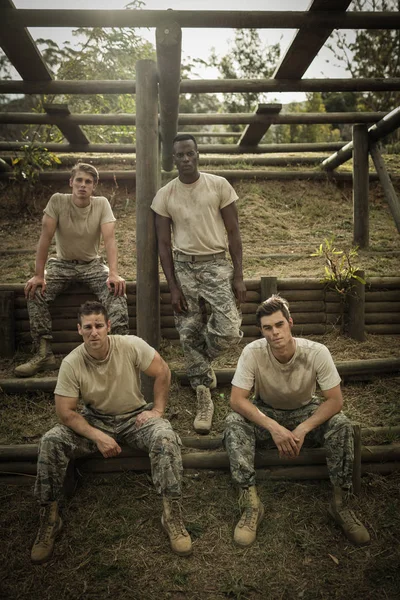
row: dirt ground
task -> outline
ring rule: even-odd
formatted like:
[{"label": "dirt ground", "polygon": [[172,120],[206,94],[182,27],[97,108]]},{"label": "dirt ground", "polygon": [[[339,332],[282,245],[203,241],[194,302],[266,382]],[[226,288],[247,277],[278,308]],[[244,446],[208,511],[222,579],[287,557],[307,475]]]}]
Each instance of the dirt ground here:
[{"label": "dirt ground", "polygon": [[[327,481],[275,481],[259,478],[259,492],[267,512],[255,544],[245,551],[234,546],[231,535],[239,515],[237,496],[227,472],[187,471],[184,477],[184,516],[194,543],[193,556],[183,559],[172,555],[160,524],[161,506],[147,473],[123,473],[108,477],[84,475],[74,496],[63,506],[64,528],[51,561],[43,566],[32,566],[28,555],[38,526],[38,510],[32,495],[32,486],[0,486],[0,597],[9,600],[102,599],[125,600],[298,600],[397,600],[400,596],[400,473],[385,476],[373,474],[363,477],[361,495],[351,498],[350,503],[371,533],[371,546],[357,549],[347,542],[326,513],[331,488]],[[320,260],[309,256],[325,238],[334,235],[339,250],[352,244],[352,213],[351,186],[329,183],[268,181],[235,183],[244,251],[245,278],[273,275],[280,277],[322,277],[324,268]],[[38,188],[31,214],[18,212],[12,190],[4,188],[0,197],[0,265],[3,282],[23,282],[33,272],[35,249],[40,230],[40,211],[52,192],[69,190],[59,187]],[[35,443],[55,421],[53,398],[48,394],[3,395],[0,401],[0,444]],[[379,186],[371,183],[370,200],[370,249],[359,253],[358,264],[368,276],[399,275],[400,246],[398,234]],[[363,426],[398,425],[400,378],[394,377],[344,385],[345,413]],[[118,221],[117,230],[121,274],[128,280],[135,280],[135,199],[133,187],[102,185],[98,192],[111,198]],[[333,333],[316,339],[327,344],[336,360],[400,356],[399,336],[369,336],[361,344]],[[193,434],[194,394],[173,380],[167,417],[181,436]],[[228,409],[229,388],[222,387],[212,393],[216,408],[213,436],[221,434]],[[160,351],[172,369],[182,368],[181,349],[164,341]],[[240,349],[231,350],[217,360],[215,367],[235,367]],[[2,362],[0,376],[6,376],[21,356]],[[380,440],[368,439],[364,443],[393,443],[392,437]],[[23,249],[30,251],[21,255],[10,251]]]}]

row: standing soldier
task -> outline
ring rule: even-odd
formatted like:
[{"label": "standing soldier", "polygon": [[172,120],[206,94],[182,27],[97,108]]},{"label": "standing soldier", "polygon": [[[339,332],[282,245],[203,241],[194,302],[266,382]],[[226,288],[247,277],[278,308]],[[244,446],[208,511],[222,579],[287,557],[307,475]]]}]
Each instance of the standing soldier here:
[{"label": "standing soldier", "polygon": [[[106,307],[109,313],[113,332],[124,335],[129,333],[128,313],[125,292],[126,287],[125,280],[118,275],[117,252],[115,237],[115,219],[108,200],[102,196],[93,196],[99,177],[97,169],[90,164],[79,163],[73,167],[69,184],[72,189],[72,194],[57,193],[52,196],[44,210],[41,234],[37,249],[35,274],[25,285],[31,332],[36,353],[28,362],[15,368],[15,375],[19,377],[30,377],[41,371],[56,369],[56,361],[51,349],[52,325],[49,306],[60,293],[67,288],[72,280],[85,283]],[[50,244],[55,234],[57,258],[50,258],[46,266]],[[109,267],[105,265],[99,254],[100,239],[102,235]]]},{"label": "standing soldier", "polygon": [[[223,350],[239,342],[243,335],[240,329],[242,315],[236,306],[245,301],[246,291],[243,279],[242,264],[242,249],[236,205],[237,196],[231,185],[222,177],[198,172],[199,155],[195,138],[187,133],[175,137],[173,144],[175,162],[179,176],[159,190],[152,203],[152,208],[156,215],[156,226],[161,264],[169,286],[176,324],[184,353],[188,377],[197,397],[197,412],[194,422],[194,429],[200,433],[210,433],[214,408],[210,390],[216,387],[216,379],[211,363]],[[207,321],[205,302],[211,306],[211,315]],[[228,247],[233,265],[225,258]],[[172,250],[171,227],[174,245]]]}]

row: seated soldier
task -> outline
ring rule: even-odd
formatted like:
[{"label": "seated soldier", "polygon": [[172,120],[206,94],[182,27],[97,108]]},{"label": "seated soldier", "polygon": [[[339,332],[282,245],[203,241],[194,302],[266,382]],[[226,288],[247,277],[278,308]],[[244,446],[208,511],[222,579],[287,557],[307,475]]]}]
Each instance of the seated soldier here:
[{"label": "seated soldier", "polygon": [[[333,488],[333,495],[328,511],[350,541],[357,545],[368,543],[370,538],[367,530],[345,503],[347,493],[351,491],[354,451],[352,424],[341,411],[343,403],[339,376],[329,350],[320,343],[292,336],[293,321],[290,315],[288,301],[275,294],[257,308],[256,317],[263,338],[252,342],[245,347],[240,357],[232,383],[230,405],[235,412],[228,414],[224,442],[229,457],[232,477],[240,489],[240,506],[245,509],[235,529],[234,540],[239,546],[247,546],[255,541],[257,528],[264,516],[264,508],[257,494],[255,483],[254,459],[256,442],[274,442],[281,457],[289,458],[298,456],[306,437],[325,447],[329,475]],[[315,397],[316,383],[320,386],[324,402]],[[254,403],[249,399],[253,386],[255,395]]]},{"label": "seated soldier", "polygon": [[[141,338],[134,336],[109,335],[110,323],[105,307],[97,302],[86,302],[78,312],[78,330],[84,341],[62,361],[55,391],[56,413],[61,423],[46,433],[40,441],[35,494],[41,505],[41,523],[30,557],[35,564],[48,561],[52,554],[56,537],[62,528],[59,506],[66,471],[70,460],[100,451],[104,458],[117,456],[121,451],[121,443],[147,451],[150,457],[152,477],[157,492],[162,495],[163,503],[162,524],[169,537],[172,550],[179,555],[191,554],[191,539],[183,523],[180,504],[181,490],[182,462],[178,437],[167,420],[163,418],[170,385],[170,370],[160,355]],[[154,403],[147,405],[140,390],[140,370],[154,379]],[[76,410],[79,396],[85,405],[82,414]]]},{"label": "seated soldier", "polygon": [[[90,289],[107,308],[112,326],[112,332],[116,334],[129,334],[127,305],[125,295],[125,280],[118,275],[117,258],[117,249],[115,239],[115,219],[108,200],[102,196],[92,196],[99,178],[97,170],[90,164],[78,163],[72,170],[69,184],[72,189],[72,194],[57,193],[52,196],[44,210],[41,233],[37,249],[35,274],[25,285],[25,293],[29,315],[31,332],[36,354],[27,363],[17,366],[14,371],[17,377],[30,377],[41,371],[58,368],[51,349],[52,325],[49,306],[60,293],[67,288],[71,281],[78,281],[87,285]],[[55,234],[57,258],[50,258],[46,265],[50,244]],[[109,268],[104,263],[99,254],[100,239],[101,235],[104,242]]]}]

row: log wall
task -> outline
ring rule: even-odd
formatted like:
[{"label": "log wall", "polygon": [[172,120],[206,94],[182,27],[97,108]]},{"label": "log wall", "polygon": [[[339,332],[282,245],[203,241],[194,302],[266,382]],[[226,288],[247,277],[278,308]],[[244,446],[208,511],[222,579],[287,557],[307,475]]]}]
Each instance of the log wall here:
[{"label": "log wall", "polygon": [[[277,291],[288,300],[295,325],[293,329],[294,335],[301,336],[324,334],[340,323],[340,299],[334,291],[326,290],[325,286],[316,279],[287,278],[289,279],[277,279]],[[387,334],[400,334],[400,277],[377,277],[367,280],[365,292],[365,329],[366,333]],[[76,316],[79,305],[87,300],[96,299],[86,287],[74,285],[56,299],[51,308],[53,323],[54,351],[61,354],[69,352],[81,342],[76,325]],[[31,341],[29,330],[29,319],[22,284],[0,284],[0,291],[14,292],[13,314],[9,317],[14,319],[16,346],[29,348]],[[246,302],[242,306],[242,329],[247,342],[260,336],[255,320],[255,311],[261,300],[261,280],[246,280],[247,291]],[[178,334],[174,326],[174,320],[167,283],[160,283],[160,313],[162,337],[178,344]],[[131,282],[127,284],[127,295],[130,331],[136,335],[136,284]]]}]

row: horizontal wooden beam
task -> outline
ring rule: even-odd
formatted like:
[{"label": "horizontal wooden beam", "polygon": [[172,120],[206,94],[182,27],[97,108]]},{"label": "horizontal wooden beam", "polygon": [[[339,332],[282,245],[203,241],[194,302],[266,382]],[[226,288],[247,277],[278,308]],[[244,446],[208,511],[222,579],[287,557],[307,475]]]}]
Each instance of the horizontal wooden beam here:
[{"label": "horizontal wooden beam", "polygon": [[[251,146],[259,144],[263,137],[270,127],[272,123],[272,120],[261,123],[254,123],[247,125],[238,143],[241,146]],[[282,104],[259,104],[255,112],[256,115],[271,116],[279,114],[282,109]]]},{"label": "horizontal wooden beam", "polygon": [[175,11],[165,10],[127,10],[43,9],[19,9],[15,11],[5,9],[2,13],[2,19],[11,26],[18,25],[25,27],[137,27],[156,27],[172,19],[184,28],[247,28],[292,29],[307,28],[311,30],[315,28],[348,29],[400,29],[400,15],[396,12],[351,12],[339,13],[335,11],[247,11],[217,10],[201,11],[179,10]]},{"label": "horizontal wooden beam", "polygon": [[[181,80],[180,93],[244,93],[248,92],[257,93],[312,92],[346,92],[381,91],[400,91],[400,78],[366,78],[354,79],[350,78],[332,79],[320,79],[303,79],[291,80],[257,79]],[[102,94],[134,94],[136,90],[136,82],[132,80],[119,81],[109,80],[89,80],[79,81],[71,80],[42,82],[4,80],[0,82],[0,93],[9,94],[77,94],[81,95]]]}]

